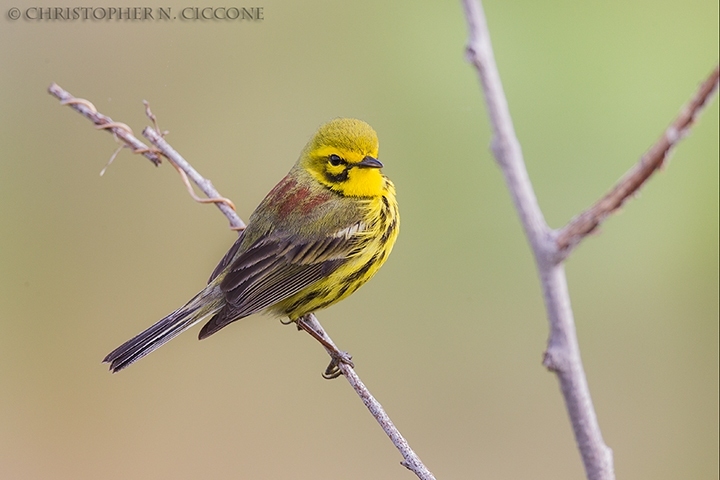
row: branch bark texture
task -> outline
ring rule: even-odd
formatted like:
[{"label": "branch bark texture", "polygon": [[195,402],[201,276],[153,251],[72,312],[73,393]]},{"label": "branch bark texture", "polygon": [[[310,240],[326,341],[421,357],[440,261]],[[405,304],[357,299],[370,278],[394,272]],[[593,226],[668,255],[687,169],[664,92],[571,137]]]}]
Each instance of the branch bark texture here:
[{"label": "branch bark texture", "polygon": [[[224,199],[217,191],[209,180],[203,177],[164,139],[162,134],[152,127],[146,127],[142,133],[156,149],[150,149],[133,135],[131,130],[127,125],[114,122],[108,117],[99,113],[93,104],[86,100],[76,98],[53,82],[48,89],[49,93],[61,100],[61,104],[70,106],[101,128],[108,128],[136,153],[144,154],[156,165],[160,165],[160,155],[164,156],[177,168],[190,178],[209,199],[216,200]],[[369,391],[352,366],[340,362],[339,367],[346,379],[404,458],[401,464],[411,471],[421,480],[435,480],[434,476],[423,463],[391,420],[382,406]],[[233,229],[244,229],[245,223],[225,201],[216,201],[216,205],[227,218]],[[336,345],[325,331],[315,316],[311,314],[308,322],[331,346]]]},{"label": "branch bark texture", "polygon": [[549,228],[538,205],[524,162],[520,145],[516,136],[491,45],[489,32],[480,0],[462,0],[469,31],[467,57],[477,71],[484,93],[493,132],[492,150],[501,169],[534,255],[542,286],[550,330],[543,364],[557,375],[587,477],[591,480],[611,480],[615,479],[612,451],[604,442],[592,401],[580,354],[563,262],[575,246],[590,233],[611,213],[620,207],[627,198],[631,197],[662,164],[679,140],[685,136],[699,113],[718,89],[718,67],[701,86],[697,93],[659,140],[619,182],[611,191],[586,211],[577,216],[563,230],[555,231]]}]

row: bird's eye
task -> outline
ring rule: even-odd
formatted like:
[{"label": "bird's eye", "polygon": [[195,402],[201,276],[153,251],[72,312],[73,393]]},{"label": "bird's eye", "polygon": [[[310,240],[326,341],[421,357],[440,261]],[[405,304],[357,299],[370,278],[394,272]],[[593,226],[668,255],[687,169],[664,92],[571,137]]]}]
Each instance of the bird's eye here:
[{"label": "bird's eye", "polygon": [[335,154],[331,154],[328,158],[331,165],[335,166],[339,166],[343,163],[343,159],[339,156]]}]

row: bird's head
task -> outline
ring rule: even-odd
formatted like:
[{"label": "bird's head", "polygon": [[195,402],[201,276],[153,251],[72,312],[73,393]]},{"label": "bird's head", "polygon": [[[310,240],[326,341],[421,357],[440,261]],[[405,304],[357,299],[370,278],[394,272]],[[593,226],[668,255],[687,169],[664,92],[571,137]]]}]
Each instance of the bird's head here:
[{"label": "bird's head", "polygon": [[322,125],[307,144],[298,161],[298,166],[308,172],[320,183],[341,195],[357,197],[373,197],[382,195],[385,187],[385,181],[380,170],[383,166],[378,159],[378,141],[376,133],[367,123],[356,119],[339,118]]}]

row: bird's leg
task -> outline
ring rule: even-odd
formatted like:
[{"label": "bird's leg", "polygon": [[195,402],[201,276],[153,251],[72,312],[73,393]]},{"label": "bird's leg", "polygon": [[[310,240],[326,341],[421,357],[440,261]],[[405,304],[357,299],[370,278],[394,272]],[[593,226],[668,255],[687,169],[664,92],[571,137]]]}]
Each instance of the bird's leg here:
[{"label": "bird's leg", "polygon": [[343,374],[339,366],[342,363],[354,367],[351,355],[347,352],[339,350],[335,345],[330,342],[320,333],[310,326],[307,322],[306,316],[302,316],[295,321],[299,330],[303,330],[315,339],[326,348],[331,357],[331,361],[322,376],[326,379],[334,379]]}]

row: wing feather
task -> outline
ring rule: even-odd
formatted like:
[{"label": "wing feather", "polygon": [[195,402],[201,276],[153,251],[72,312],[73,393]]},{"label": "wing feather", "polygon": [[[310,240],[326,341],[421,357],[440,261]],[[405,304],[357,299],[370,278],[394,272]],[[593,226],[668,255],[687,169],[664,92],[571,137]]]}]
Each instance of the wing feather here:
[{"label": "wing feather", "polygon": [[204,338],[219,330],[231,322],[258,312],[292,296],[333,272],[357,251],[359,245],[364,237],[361,227],[350,226],[332,235],[319,237],[311,240],[300,241],[292,235],[285,235],[276,231],[258,240],[246,250],[238,254],[240,238],[233,247],[235,254],[231,261],[226,255],[213,273],[211,280],[217,277],[223,269],[227,268],[228,272],[220,283],[220,288],[225,294],[226,306],[204,326],[200,333],[200,338]]}]

